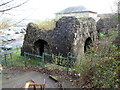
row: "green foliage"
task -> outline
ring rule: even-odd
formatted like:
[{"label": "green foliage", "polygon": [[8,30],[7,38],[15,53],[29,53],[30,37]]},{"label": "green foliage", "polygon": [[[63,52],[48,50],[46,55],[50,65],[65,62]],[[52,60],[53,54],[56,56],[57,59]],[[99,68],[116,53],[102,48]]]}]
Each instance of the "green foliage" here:
[{"label": "green foliage", "polygon": [[[101,56],[101,61],[98,61],[98,63],[96,63],[96,68],[94,76],[92,77],[94,81],[93,82],[94,86],[98,87],[99,88],[116,88],[120,87],[119,85],[120,81],[118,74],[119,75],[120,66],[119,68],[120,62],[118,57],[120,56],[120,51],[116,49],[116,47],[114,46],[112,47],[111,48],[110,52],[109,52],[105,54],[103,55],[105,56],[101,55],[102,56],[103,56],[102,58]],[[100,59],[98,58],[97,58],[98,60]]]},{"label": "green foliage", "polygon": [[40,21],[35,21],[38,26],[41,30],[53,30],[55,28],[56,22],[53,18],[52,20]]},{"label": "green foliage", "polygon": [[71,56],[64,57],[60,54],[57,56],[53,54],[52,55],[52,63],[58,65],[66,67],[72,67],[74,63],[73,57]]},{"label": "green foliage", "polygon": [[87,59],[81,61],[79,61],[81,62],[77,64],[75,68],[75,73],[80,73],[81,77],[83,78],[90,74],[91,74],[92,71],[90,70],[95,66],[93,65],[94,63]]},{"label": "green foliage", "polygon": [[[113,45],[111,45],[107,47],[103,47],[105,48],[103,49],[102,50],[100,45],[96,50],[95,46],[94,48],[91,48],[91,52],[94,52],[92,53],[86,54],[84,60],[80,61],[81,62],[76,64],[78,65],[75,65],[74,70],[76,71],[72,71],[76,74],[80,74],[81,79],[80,82],[80,83],[84,83],[87,87],[106,88],[120,88],[120,77],[119,79],[120,71],[120,62],[119,58],[120,54],[120,50],[115,46]],[[98,52],[99,50],[99,54]]]},{"label": "green foliage", "polygon": [[[120,83],[119,85],[120,81],[119,75],[120,73],[120,66],[119,68],[120,62],[119,58],[120,54],[120,51],[117,46],[115,46],[113,42],[114,42],[115,39],[118,35],[118,29],[114,28],[113,27],[110,31],[109,29],[108,35],[104,36],[104,38],[102,40],[106,41],[105,40],[108,42],[106,47],[106,45],[100,45],[97,51],[98,52],[99,50],[99,57],[96,57],[97,62],[95,68],[96,68],[94,76],[92,77],[94,86],[96,86],[98,88],[120,88]],[[95,55],[94,53],[93,55]]]},{"label": "green foliage", "polygon": [[100,38],[104,37],[104,35],[105,34],[101,33],[99,35]]},{"label": "green foliage", "polygon": [[[102,37],[101,44],[97,45],[95,45],[89,49],[89,54],[86,54],[84,60],[80,61],[81,62],[76,65],[78,66],[75,66],[75,73],[80,73],[81,79],[80,83],[85,83],[83,84],[87,86],[88,87],[105,88],[120,88],[120,76],[119,78],[120,72],[120,62],[119,58],[120,54],[120,51],[117,46],[115,46],[113,42],[117,36],[118,34],[118,30],[116,29],[111,29],[111,30],[108,34],[107,36]],[[108,44],[103,44],[106,43]]]},{"label": "green foliage", "polygon": [[74,63],[75,63],[73,58],[75,57],[73,57],[68,55],[67,57],[62,57],[62,55],[60,54],[57,56],[53,54],[52,55],[52,64],[59,65],[59,66],[63,66],[65,69],[64,70],[68,73],[72,73],[72,72],[76,70],[74,69],[73,68]]}]

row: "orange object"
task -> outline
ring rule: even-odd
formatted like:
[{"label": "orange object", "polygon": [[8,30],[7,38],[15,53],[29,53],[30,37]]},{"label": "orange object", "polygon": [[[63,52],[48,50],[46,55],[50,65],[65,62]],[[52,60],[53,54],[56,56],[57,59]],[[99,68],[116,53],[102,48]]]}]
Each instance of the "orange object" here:
[{"label": "orange object", "polygon": [[[40,90],[44,90],[46,82],[45,83],[45,79],[43,84],[42,84],[31,82],[27,82],[25,86],[25,90],[28,90],[28,88],[33,88],[33,90],[36,90],[36,88],[41,88],[40,89]],[[39,89],[37,89],[37,90],[38,90]]]}]

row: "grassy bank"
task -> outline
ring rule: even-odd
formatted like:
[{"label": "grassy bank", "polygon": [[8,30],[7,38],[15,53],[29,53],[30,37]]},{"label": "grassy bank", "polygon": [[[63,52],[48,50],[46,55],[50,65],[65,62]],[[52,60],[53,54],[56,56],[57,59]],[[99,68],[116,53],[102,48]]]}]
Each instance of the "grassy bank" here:
[{"label": "grassy bank", "polygon": [[11,52],[13,53],[7,55],[3,55],[0,59],[1,62],[2,60],[2,64],[6,66],[26,66],[24,67],[31,66],[37,66],[35,67],[40,66],[44,65],[42,63],[42,59],[36,58],[31,58],[27,56],[21,56],[21,53],[20,48],[15,49],[13,50],[19,50],[15,52]]}]

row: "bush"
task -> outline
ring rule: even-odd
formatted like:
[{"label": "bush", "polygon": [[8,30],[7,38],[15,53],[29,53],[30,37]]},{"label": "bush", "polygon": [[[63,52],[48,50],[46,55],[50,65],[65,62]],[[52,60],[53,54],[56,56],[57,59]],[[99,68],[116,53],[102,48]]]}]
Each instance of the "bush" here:
[{"label": "bush", "polygon": [[80,73],[81,77],[80,82],[81,84],[87,87],[104,88],[120,88],[120,62],[119,57],[120,59],[119,55],[120,57],[120,51],[117,46],[115,46],[113,42],[117,36],[117,32],[119,32],[115,29],[111,29],[113,30],[107,34],[110,34],[108,35],[109,37],[104,36],[102,40],[107,41],[107,42],[108,43],[103,45],[103,43],[98,45],[98,46],[95,47],[95,46],[89,50],[91,53],[85,55],[85,56],[84,60],[80,61],[80,63],[76,65],[78,66],[75,68],[75,73]]},{"label": "bush", "polygon": [[[105,56],[101,55],[102,56],[103,56],[99,62],[97,64],[96,62],[96,67],[94,68],[96,68],[93,78],[92,76],[94,86],[98,88],[116,88],[120,87],[119,85],[120,81],[119,76],[119,71],[117,70],[120,70],[119,63],[120,65],[120,62],[118,58],[119,54],[120,56],[120,51],[115,48],[116,47],[111,47],[111,50],[109,51],[112,51],[105,54],[103,55]],[[98,60],[100,59],[98,58],[97,58]]]}]

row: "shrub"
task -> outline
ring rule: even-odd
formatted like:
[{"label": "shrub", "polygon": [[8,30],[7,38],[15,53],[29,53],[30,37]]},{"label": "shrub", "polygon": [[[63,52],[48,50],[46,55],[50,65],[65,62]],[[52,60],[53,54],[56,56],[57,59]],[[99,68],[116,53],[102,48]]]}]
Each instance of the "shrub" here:
[{"label": "shrub", "polygon": [[[100,56],[103,56],[100,61],[96,63],[96,68],[93,78],[92,76],[93,80],[93,83],[95,87],[100,88],[116,88],[120,87],[119,85],[120,81],[119,76],[119,71],[117,70],[120,70],[119,63],[120,65],[120,62],[118,58],[119,54],[120,56],[120,51],[115,48],[117,47],[111,47],[111,51],[110,49],[111,52],[109,52],[103,55]],[[97,58],[98,60],[100,59],[98,58]]]},{"label": "shrub", "polygon": [[98,45],[98,46],[95,47],[95,46],[89,50],[91,53],[85,55],[85,56],[84,60],[80,61],[80,63],[75,66],[76,68],[75,67],[76,72],[74,73],[80,73],[81,77],[81,79],[80,83],[85,86],[89,87],[104,88],[120,88],[120,62],[119,57],[120,59],[119,55],[120,57],[120,51],[117,46],[114,45],[113,41],[114,41],[118,31],[116,29],[112,29],[112,31],[108,33],[108,35],[109,37],[104,36],[102,40],[107,41],[107,42],[108,43],[103,45],[103,43]]}]

